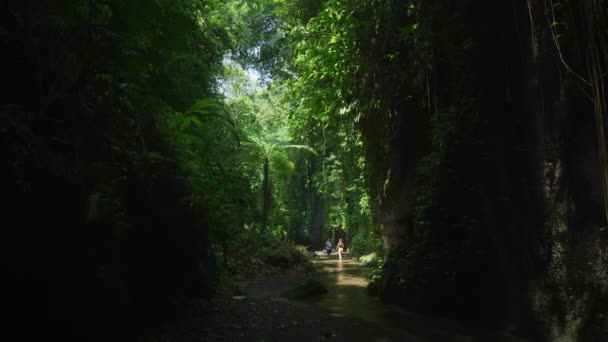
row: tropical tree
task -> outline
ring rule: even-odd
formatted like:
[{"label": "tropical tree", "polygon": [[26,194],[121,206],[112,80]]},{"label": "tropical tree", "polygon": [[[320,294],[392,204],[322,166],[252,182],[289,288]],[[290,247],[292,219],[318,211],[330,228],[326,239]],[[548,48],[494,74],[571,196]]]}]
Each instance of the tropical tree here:
[{"label": "tropical tree", "polygon": [[272,181],[270,175],[270,167],[272,158],[278,158],[277,154],[284,158],[286,150],[293,149],[304,150],[316,154],[312,147],[305,145],[292,144],[286,139],[287,135],[287,126],[282,129],[275,132],[271,132],[264,130],[259,133],[252,133],[243,144],[249,147],[256,158],[262,161],[262,208],[261,223],[263,228],[266,229],[268,222],[268,216],[271,209],[273,196]]}]

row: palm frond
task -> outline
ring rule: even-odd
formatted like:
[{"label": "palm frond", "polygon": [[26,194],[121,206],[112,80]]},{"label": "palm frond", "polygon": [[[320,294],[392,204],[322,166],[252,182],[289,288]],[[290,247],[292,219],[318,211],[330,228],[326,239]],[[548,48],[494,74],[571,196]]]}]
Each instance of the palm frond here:
[{"label": "palm frond", "polygon": [[312,153],[316,155],[318,155],[316,151],[311,147],[307,145],[297,145],[289,144],[287,145],[281,145],[282,148],[293,148],[303,150],[305,150]]},{"label": "palm frond", "polygon": [[240,137],[236,129],[236,124],[229,114],[227,113],[221,105],[214,101],[210,99],[204,99],[198,101],[187,110],[185,114],[189,114],[191,122],[192,122],[202,127],[202,123],[200,119],[195,116],[199,115],[202,117],[215,117],[220,119],[224,121],[227,125],[231,134],[239,145],[240,143]]}]

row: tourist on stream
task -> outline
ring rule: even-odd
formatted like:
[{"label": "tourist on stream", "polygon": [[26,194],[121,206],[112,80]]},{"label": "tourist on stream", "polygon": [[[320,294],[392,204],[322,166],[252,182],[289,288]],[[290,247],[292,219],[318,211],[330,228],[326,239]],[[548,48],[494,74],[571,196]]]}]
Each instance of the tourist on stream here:
[{"label": "tourist on stream", "polygon": [[341,262],[342,258],[342,254],[344,250],[344,244],[342,239],[340,237],[338,244],[337,243],[337,248],[339,256],[339,259]]},{"label": "tourist on stream", "polygon": [[332,245],[332,244],[329,238],[328,238],[325,244],[325,249],[328,256],[331,255]]}]

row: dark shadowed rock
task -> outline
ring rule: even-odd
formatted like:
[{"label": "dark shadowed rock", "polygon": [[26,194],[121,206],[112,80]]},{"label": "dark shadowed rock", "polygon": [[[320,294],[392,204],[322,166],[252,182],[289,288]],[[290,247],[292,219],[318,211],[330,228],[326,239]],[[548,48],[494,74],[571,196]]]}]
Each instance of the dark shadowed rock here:
[{"label": "dark shadowed rock", "polygon": [[327,288],[317,280],[311,278],[307,278],[299,284],[294,288],[283,293],[283,296],[292,299],[303,299],[324,294],[328,292]]}]

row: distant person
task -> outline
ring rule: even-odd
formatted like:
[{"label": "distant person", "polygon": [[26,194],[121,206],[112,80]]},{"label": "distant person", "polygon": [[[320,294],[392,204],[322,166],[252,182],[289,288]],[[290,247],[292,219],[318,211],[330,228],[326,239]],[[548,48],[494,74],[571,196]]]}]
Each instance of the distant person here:
[{"label": "distant person", "polygon": [[331,241],[329,240],[331,239],[327,239],[326,243],[325,244],[325,249],[328,256],[331,255],[332,245]]},{"label": "distant person", "polygon": [[342,239],[340,238],[338,242],[337,247],[339,258],[340,262],[342,259],[342,254],[344,250],[344,244]]}]

